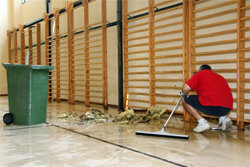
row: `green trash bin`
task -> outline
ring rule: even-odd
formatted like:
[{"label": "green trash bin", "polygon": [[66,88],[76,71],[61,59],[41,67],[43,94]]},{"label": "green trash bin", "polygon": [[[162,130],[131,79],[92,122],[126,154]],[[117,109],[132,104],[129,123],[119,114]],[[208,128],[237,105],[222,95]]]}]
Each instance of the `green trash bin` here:
[{"label": "green trash bin", "polygon": [[[3,63],[3,65],[7,71],[8,92],[9,106],[9,113],[6,117],[13,115],[13,123],[17,125],[31,125],[41,123],[45,123],[46,121],[47,104],[48,86],[48,78],[49,70],[55,69],[53,66],[31,65],[25,65],[15,64]],[[7,124],[9,123],[4,122]]]}]

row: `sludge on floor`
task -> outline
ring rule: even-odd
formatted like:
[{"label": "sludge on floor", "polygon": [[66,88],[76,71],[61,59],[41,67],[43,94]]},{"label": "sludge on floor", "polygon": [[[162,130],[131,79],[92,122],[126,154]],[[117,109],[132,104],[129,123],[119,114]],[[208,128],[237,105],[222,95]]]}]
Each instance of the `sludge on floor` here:
[{"label": "sludge on floor", "polygon": [[[62,102],[60,103],[48,103],[47,124],[43,124],[28,126],[6,126],[0,121],[1,132],[0,141],[0,154],[1,166],[15,167],[20,166],[78,166],[85,167],[112,166],[116,167],[131,166],[140,166],[144,167],[155,166],[235,166],[250,166],[250,129],[248,128],[244,131],[238,131],[234,125],[232,132],[210,131],[201,134],[193,133],[192,128],[196,125],[193,123],[185,123],[178,117],[173,117],[170,122],[167,128],[167,132],[178,134],[186,134],[190,136],[189,140],[163,138],[138,136],[134,135],[136,130],[145,131],[159,131],[166,120],[151,121],[150,123],[134,124],[119,124],[110,122],[94,124],[81,124],[79,118],[75,117],[68,119],[58,119],[57,116],[61,113],[68,113],[75,112],[79,115],[91,109],[86,107],[82,104],[72,105]],[[1,118],[8,110],[8,97],[0,97],[0,110]],[[110,107],[107,112],[113,115],[117,114],[117,109]],[[92,108],[103,110],[102,106],[95,105],[91,105]],[[211,125],[216,127],[216,123]]]}]

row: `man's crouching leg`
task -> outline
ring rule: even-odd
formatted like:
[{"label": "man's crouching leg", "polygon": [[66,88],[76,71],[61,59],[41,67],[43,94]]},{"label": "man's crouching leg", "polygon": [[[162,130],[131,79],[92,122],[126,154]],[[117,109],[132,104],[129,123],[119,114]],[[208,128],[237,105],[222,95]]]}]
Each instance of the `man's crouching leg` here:
[{"label": "man's crouching leg", "polygon": [[184,97],[186,98],[182,99],[182,103],[184,108],[193,116],[198,120],[198,124],[197,127],[193,129],[194,132],[198,132],[198,133],[211,129],[210,125],[202,116],[199,111],[187,103],[186,103],[185,99],[189,97]]}]

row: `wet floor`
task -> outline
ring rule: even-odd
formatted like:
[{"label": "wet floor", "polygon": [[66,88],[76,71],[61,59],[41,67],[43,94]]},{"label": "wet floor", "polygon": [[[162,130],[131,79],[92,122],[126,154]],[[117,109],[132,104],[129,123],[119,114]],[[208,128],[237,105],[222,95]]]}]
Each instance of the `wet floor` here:
[{"label": "wet floor", "polygon": [[[162,127],[166,120],[151,121],[150,123],[131,124],[131,125],[108,122],[95,124],[96,123],[85,124],[81,123],[79,117],[75,117],[62,119],[57,118],[59,114],[76,112],[80,115],[93,108],[101,110],[114,116],[118,114],[117,108],[110,108],[106,111],[100,105],[92,105],[91,108],[87,108],[82,104],[70,105],[65,102],[57,103],[48,103],[47,124],[41,124],[30,126],[19,126],[15,125],[7,126],[0,120],[0,155],[1,167],[7,166],[10,167],[24,166],[37,167],[51,166],[94,167],[126,167],[134,166],[138,167],[165,166],[192,166],[197,167],[204,166],[209,167],[216,166],[221,167],[225,166],[246,167],[250,167],[250,128],[246,127],[245,131],[238,131],[234,125],[231,132],[209,131],[201,134],[193,133],[192,128],[197,125],[194,123],[184,123],[181,117],[173,117],[170,122],[166,130],[169,133],[189,135],[189,140],[152,137],[136,136],[134,131],[159,131]],[[1,118],[8,110],[8,101],[7,97],[0,97],[0,114]],[[216,122],[212,121],[212,126],[216,128]]]}]

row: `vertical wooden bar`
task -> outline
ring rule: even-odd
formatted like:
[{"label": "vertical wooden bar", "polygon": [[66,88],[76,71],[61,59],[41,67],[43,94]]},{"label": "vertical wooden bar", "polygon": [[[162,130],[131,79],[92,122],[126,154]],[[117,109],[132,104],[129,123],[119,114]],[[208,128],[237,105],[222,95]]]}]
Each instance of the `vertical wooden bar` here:
[{"label": "vertical wooden bar", "polygon": [[128,9],[127,0],[123,0],[122,3],[123,8],[122,11],[122,18],[123,36],[123,80],[124,82],[123,87],[124,85],[123,92],[123,101],[124,109],[126,106],[126,99],[128,92],[128,18],[127,20],[128,13]]},{"label": "vertical wooden bar", "polygon": [[109,108],[108,107],[108,92],[107,69],[107,20],[106,22],[107,18],[106,4],[106,0],[102,0],[102,43],[103,59],[103,104],[105,109]]},{"label": "vertical wooden bar", "polygon": [[17,41],[17,29],[15,28],[13,29],[14,37],[14,63],[18,63],[18,54]]},{"label": "vertical wooden bar", "polygon": [[85,48],[85,79],[85,104],[86,106],[90,106],[90,92],[89,85],[90,87],[89,76],[89,13],[88,0],[82,0],[82,4],[84,5],[84,31],[85,39],[84,41],[85,45],[84,49]]},{"label": "vertical wooden bar", "polygon": [[75,61],[74,45],[74,5],[73,7],[74,3],[72,1],[71,3],[71,7],[70,5],[71,9],[70,8],[71,12],[71,23],[70,21],[71,27],[71,32],[70,30],[71,36],[71,49],[72,47],[71,54],[71,81],[72,91],[71,104],[75,104],[75,63],[74,59]]},{"label": "vertical wooden bar", "polygon": [[[45,64],[48,65],[49,65],[49,17],[47,13],[44,13],[43,18],[44,16],[45,28]],[[50,98],[50,86],[51,84],[49,80],[48,86],[49,90],[48,88],[48,101]]]},{"label": "vertical wooden bar", "polygon": [[13,29],[14,37],[14,47],[13,45],[14,49],[14,63],[17,63],[18,62],[17,53],[18,55],[17,41],[17,32],[16,28]]},{"label": "vertical wooden bar", "polygon": [[74,45],[73,41],[74,37],[74,25],[73,8],[73,2],[67,1],[66,4],[67,17],[68,23],[68,58],[69,76],[69,102],[70,104],[74,104],[75,102],[75,81],[74,76],[75,71],[74,66]]},{"label": "vertical wooden bar", "polygon": [[[188,1],[184,0],[183,1],[183,81],[184,85],[185,83],[189,78],[189,5]],[[185,110],[183,111],[184,121],[190,121],[190,119],[191,115]]]},{"label": "vertical wooden bar", "polygon": [[45,29],[45,61],[46,65],[49,65],[49,18],[48,14],[45,13],[44,15]]},{"label": "vertical wooden bar", "polygon": [[71,104],[75,104],[75,54],[74,49],[75,51],[74,44],[74,4],[75,3],[71,2],[70,9],[71,12],[70,17],[70,21],[71,27],[70,31],[71,45],[72,50],[71,51],[71,90],[72,88],[71,92],[72,96],[71,94]]},{"label": "vertical wooden bar", "polygon": [[245,3],[246,4],[245,0],[238,0],[238,8],[237,27],[237,70],[237,126],[240,130],[244,129],[244,101],[243,103],[244,96],[244,92],[242,91],[240,91],[244,89],[244,82],[241,80],[245,78],[244,72],[240,71],[245,68],[245,63],[246,62],[242,61],[245,57],[245,52],[240,50],[243,48],[245,48],[245,41],[243,41],[240,39],[245,38],[245,31],[240,29],[246,28],[245,27],[245,21],[240,19],[246,16],[245,11],[246,10],[241,10],[242,7],[245,7]]},{"label": "vertical wooden bar", "polygon": [[36,26],[37,30],[37,35],[36,33],[37,39],[37,64],[40,65],[41,65],[41,43],[40,45],[41,41],[40,43],[41,39],[41,27],[39,22]]},{"label": "vertical wooden bar", "polygon": [[12,63],[12,54],[11,41],[11,31],[8,30],[7,32],[8,42],[8,51],[9,63]]},{"label": "vertical wooden bar", "polygon": [[154,0],[148,0],[149,6],[149,55],[150,73],[150,107],[155,105],[155,31],[154,22],[155,18],[154,9]]},{"label": "vertical wooden bar", "polygon": [[[196,69],[195,65],[196,59],[194,55],[195,55],[195,47],[192,46],[195,44],[195,39],[194,39],[191,37],[195,35],[195,30],[191,29],[195,26],[195,22],[191,20],[195,18],[195,13],[192,11],[195,10],[195,0],[190,0],[187,2],[189,3],[184,5],[188,5],[188,28],[188,43],[189,49],[188,47],[189,56],[187,62],[188,60],[188,76],[185,77],[190,78],[191,78]],[[195,118],[186,112],[184,117],[185,121],[195,122],[196,121]],[[185,3],[187,3],[186,1]]]},{"label": "vertical wooden bar", "polygon": [[195,18],[195,13],[192,11],[195,10],[195,2],[196,1],[192,0],[187,1],[189,2],[189,64],[190,62],[189,67],[189,79],[195,71],[196,69],[195,67],[196,63],[196,59],[194,55],[195,53],[195,47],[192,46],[195,44],[195,39],[194,39],[191,37],[195,35],[195,30],[191,29],[195,26],[195,22],[191,20]]},{"label": "vertical wooden bar", "polygon": [[59,102],[60,102],[60,93],[61,95],[60,86],[60,39],[59,32],[60,34],[59,29],[60,31],[59,26],[59,9],[54,9],[55,26],[55,30],[56,46],[56,101]]},{"label": "vertical wooden bar", "polygon": [[24,66],[25,62],[25,36],[24,32],[23,25],[19,25],[20,39],[21,44],[20,42],[21,48],[21,64],[23,64]]},{"label": "vertical wooden bar", "polygon": [[30,27],[32,26],[28,27],[28,31],[29,45],[29,64],[33,64],[33,54],[32,39],[32,27]]},{"label": "vertical wooden bar", "polygon": [[183,80],[184,82],[188,80],[189,78],[189,5],[188,1],[184,0],[183,1]]}]

